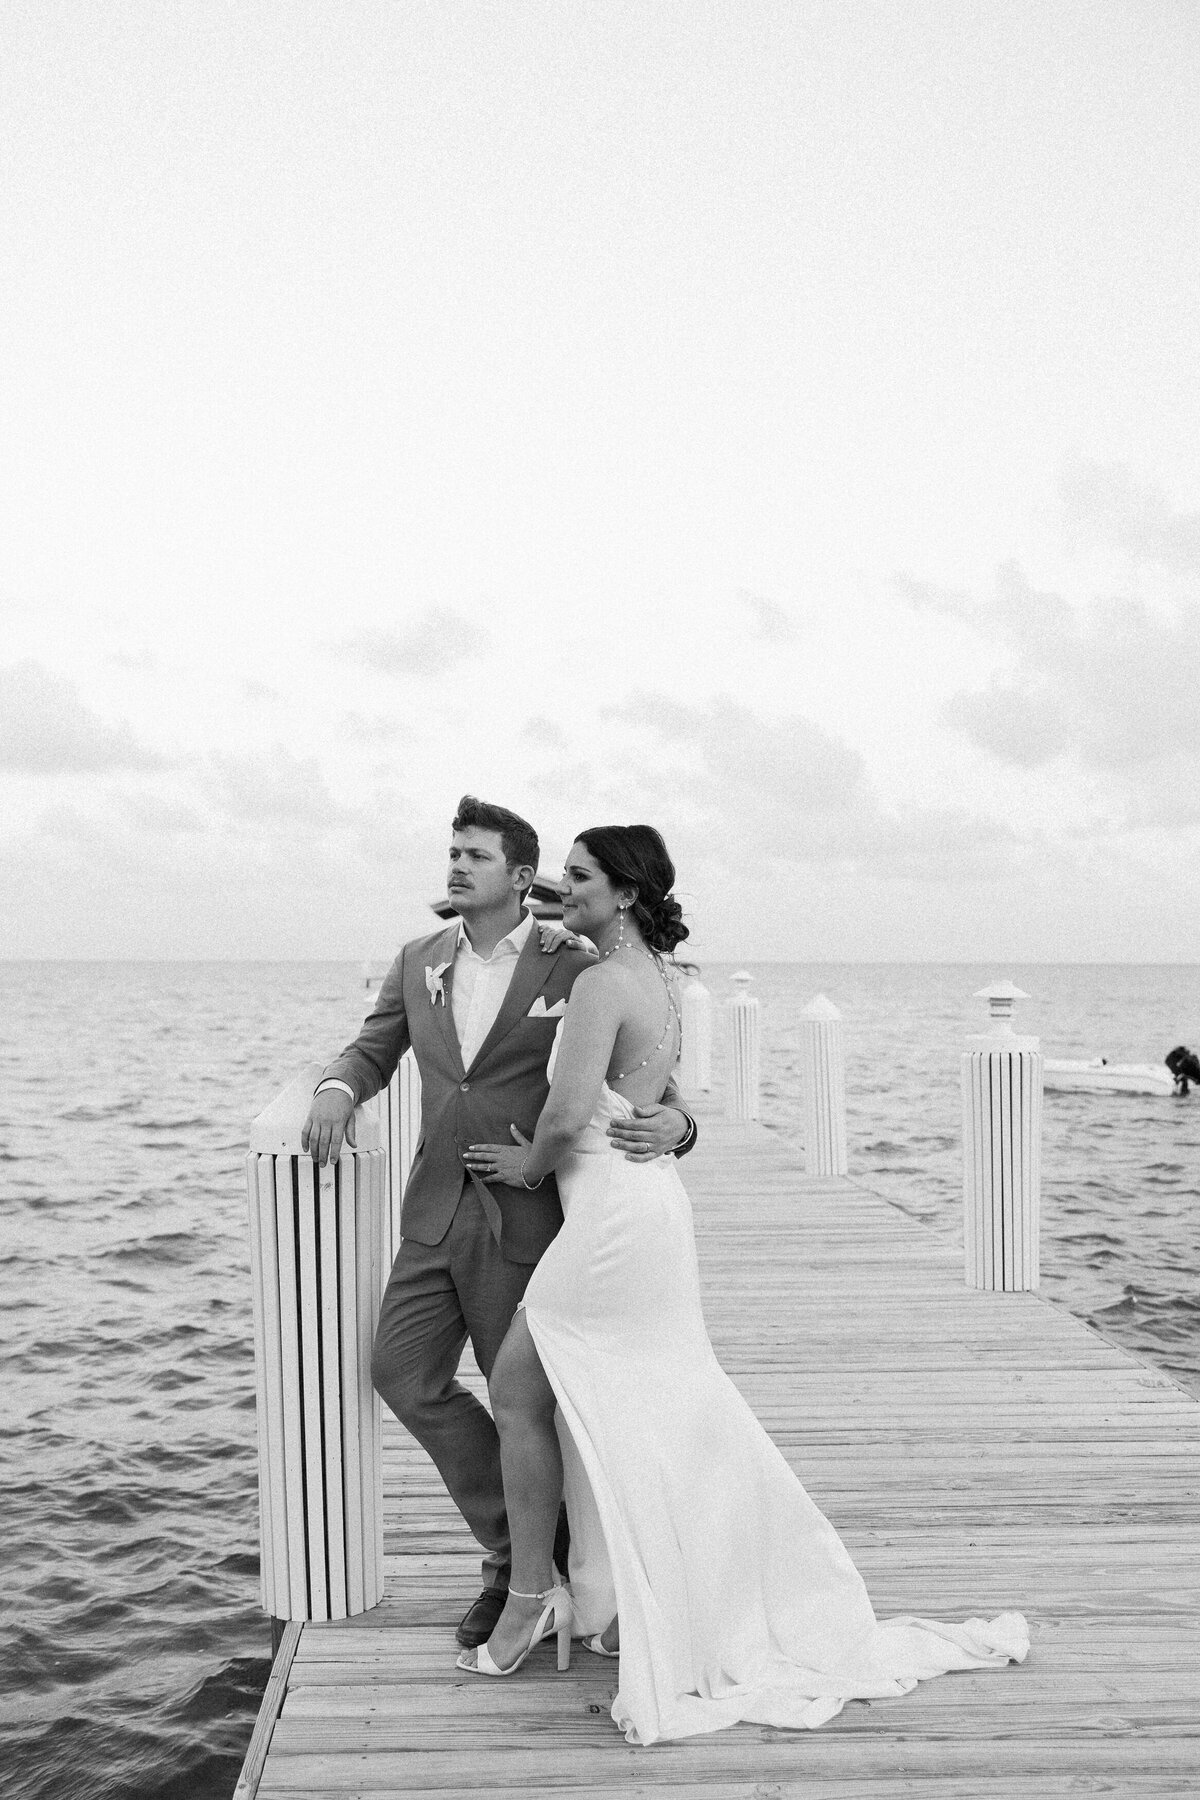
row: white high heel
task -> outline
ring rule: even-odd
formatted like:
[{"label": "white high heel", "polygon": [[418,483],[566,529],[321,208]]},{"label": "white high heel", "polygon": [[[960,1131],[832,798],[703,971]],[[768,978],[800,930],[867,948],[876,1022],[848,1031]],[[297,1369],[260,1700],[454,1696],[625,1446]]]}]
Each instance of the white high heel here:
[{"label": "white high heel", "polygon": [[571,1597],[562,1584],[540,1593],[528,1594],[510,1588],[509,1592],[518,1598],[535,1599],[546,1603],[533,1626],[529,1643],[512,1664],[504,1668],[498,1667],[491,1655],[486,1642],[477,1646],[475,1663],[466,1661],[469,1651],[461,1652],[455,1666],[462,1670],[494,1677],[504,1677],[515,1673],[537,1645],[553,1633],[557,1636],[557,1666],[559,1673],[569,1669],[573,1615]]},{"label": "white high heel", "polygon": [[615,1649],[608,1649],[603,1642],[603,1632],[583,1639],[584,1645],[590,1651],[600,1656],[611,1658],[617,1658],[620,1654],[619,1644]]}]

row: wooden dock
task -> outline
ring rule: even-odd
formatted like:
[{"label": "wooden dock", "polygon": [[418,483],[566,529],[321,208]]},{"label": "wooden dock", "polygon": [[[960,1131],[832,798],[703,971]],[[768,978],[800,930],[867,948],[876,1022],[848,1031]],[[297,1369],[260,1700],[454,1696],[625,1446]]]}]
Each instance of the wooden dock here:
[{"label": "wooden dock", "polygon": [[377,1609],[348,1623],[288,1627],[237,1792],[238,1800],[372,1797],[578,1800],[659,1794],[680,1800],[881,1800],[903,1795],[953,1800],[1036,1800],[1062,1794],[1177,1796],[1200,1794],[1200,1402],[1045,1300],[966,1290],[960,1252],[853,1181],[805,1179],[795,1156],[765,1129],[708,1119],[685,1171],[695,1206],[708,1326],[721,1360],[851,1550],[881,1618],[906,1611],[951,1619],[1018,1609],[1031,1621],[1032,1649],[1023,1667],[944,1676],[900,1700],[857,1702],[812,1734],[749,1725],[681,1743],[631,1748],[610,1720],[615,1668],[577,1647],[569,1674],[556,1675],[548,1645],[510,1682],[488,1682],[456,1672],[453,1625],[477,1590],[478,1554],[423,1454],[391,1420],[385,1438],[387,1597]]}]

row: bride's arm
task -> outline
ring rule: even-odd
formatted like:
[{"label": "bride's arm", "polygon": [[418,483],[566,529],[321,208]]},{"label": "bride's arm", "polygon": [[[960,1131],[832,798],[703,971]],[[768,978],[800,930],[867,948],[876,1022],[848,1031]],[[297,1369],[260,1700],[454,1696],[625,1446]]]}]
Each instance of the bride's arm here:
[{"label": "bride's arm", "polygon": [[472,1145],[466,1162],[472,1167],[480,1157],[479,1170],[485,1180],[533,1188],[551,1171],[591,1120],[612,1058],[613,1048],[624,1010],[623,982],[617,972],[598,968],[583,971],[574,982],[563,1023],[549,1095],[540,1116],[531,1145],[521,1138],[516,1147]]}]

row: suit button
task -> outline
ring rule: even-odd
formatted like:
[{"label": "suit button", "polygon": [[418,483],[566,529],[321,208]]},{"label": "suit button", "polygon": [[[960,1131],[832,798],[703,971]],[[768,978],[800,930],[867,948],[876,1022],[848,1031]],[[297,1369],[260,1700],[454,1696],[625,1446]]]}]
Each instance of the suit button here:
[{"label": "suit button", "polygon": [[469,1091],[469,1083],[464,1081],[461,1085],[460,1090],[465,1093]]}]

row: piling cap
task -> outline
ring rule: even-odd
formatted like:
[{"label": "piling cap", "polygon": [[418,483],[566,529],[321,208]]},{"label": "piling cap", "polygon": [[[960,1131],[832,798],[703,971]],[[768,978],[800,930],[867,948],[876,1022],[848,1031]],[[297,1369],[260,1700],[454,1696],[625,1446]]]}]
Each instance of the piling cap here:
[{"label": "piling cap", "polygon": [[1030,997],[1026,992],[1018,988],[1010,981],[994,983],[976,992],[974,997],[988,999],[990,1016],[997,1019],[1011,1017],[1015,1000],[1022,1000]]},{"label": "piling cap", "polygon": [[999,981],[976,991],[975,997],[988,1000],[990,1030],[967,1040],[980,1046],[992,1045],[998,1048],[1035,1050],[1040,1046],[1037,1037],[1017,1036],[1013,1031],[1011,1021],[1015,1001],[1031,998],[1028,994],[1010,981]]},{"label": "piling cap", "polygon": [[[322,1064],[314,1060],[303,1067],[301,1071],[268,1105],[251,1123],[249,1147],[255,1154],[302,1155],[300,1134],[310,1106],[314,1090],[322,1075]],[[382,1143],[377,1105],[370,1102],[355,1111],[357,1150],[379,1149]]]},{"label": "piling cap", "polygon": [[823,994],[819,994],[804,1008],[802,1016],[807,1019],[818,1021],[828,1021],[839,1020],[842,1016],[839,1009]]}]

